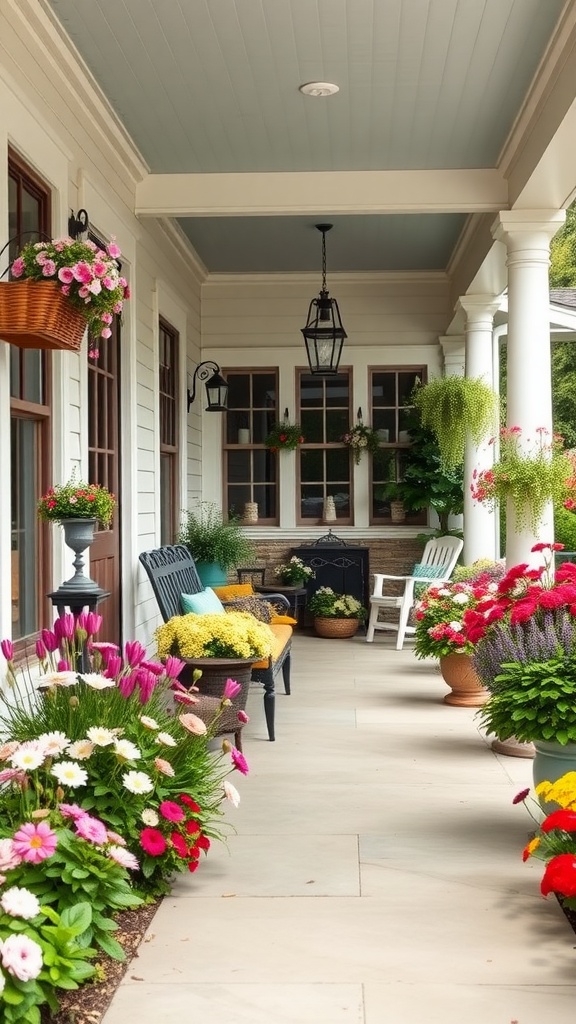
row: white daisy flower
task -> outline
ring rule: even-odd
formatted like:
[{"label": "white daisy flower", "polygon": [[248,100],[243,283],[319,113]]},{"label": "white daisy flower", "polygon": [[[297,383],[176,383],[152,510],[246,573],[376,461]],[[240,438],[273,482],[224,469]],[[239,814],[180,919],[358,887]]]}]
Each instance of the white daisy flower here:
[{"label": "white daisy flower", "polygon": [[146,808],[142,811],[141,818],[144,824],[148,826],[153,827],[157,825],[159,821],[159,816],[156,811],[150,808]]},{"label": "white daisy flower", "polygon": [[113,687],[116,685],[115,681],[99,673],[87,673],[80,676],[80,678],[90,689],[101,690]]},{"label": "white daisy flower", "polygon": [[40,905],[36,896],[25,888],[13,887],[4,891],[0,899],[0,904],[5,912],[9,916],[21,918],[26,920],[34,918],[40,911]]},{"label": "white daisy flower", "polygon": [[52,731],[54,732],[44,733],[38,737],[38,743],[44,752],[45,756],[53,756],[61,754],[66,749],[70,742],[69,738],[62,731]]},{"label": "white daisy flower", "polygon": [[159,724],[152,718],[143,714],[140,718],[141,723],[148,729],[155,730],[159,729]]},{"label": "white daisy flower", "polygon": [[29,746],[24,744],[14,752],[9,759],[12,766],[26,771],[32,771],[39,767],[44,761],[44,754],[42,750],[36,746]]},{"label": "white daisy flower", "polygon": [[224,792],[226,797],[233,805],[236,808],[240,805],[240,795],[234,785],[226,780],[224,780],[223,784]]},{"label": "white daisy flower", "polygon": [[76,684],[78,677],[76,673],[71,671],[64,671],[62,672],[52,672],[41,676],[37,684],[39,689],[54,687],[69,687]]},{"label": "white daisy flower", "polygon": [[462,625],[459,621],[453,621],[449,623],[450,628],[454,631],[462,631]]},{"label": "white daisy flower", "polygon": [[73,758],[77,760],[84,760],[89,758],[92,754],[94,750],[94,743],[87,739],[81,739],[70,744],[67,748],[66,752]]},{"label": "white daisy flower", "polygon": [[125,788],[131,792],[138,795],[152,791],[154,787],[152,780],[146,773],[138,771],[131,771],[126,773],[122,777],[122,782]]},{"label": "white daisy flower", "polygon": [[453,603],[459,604],[461,605],[469,603],[470,598],[468,594],[462,592],[458,592],[460,593],[455,594],[452,599]]},{"label": "white daisy flower", "polygon": [[97,746],[106,746],[112,744],[115,739],[115,731],[102,727],[95,726],[88,729],[87,734],[88,739]]},{"label": "white daisy flower", "polygon": [[114,746],[115,752],[120,758],[127,760],[135,760],[141,757],[141,752],[135,744],[126,739],[117,739]]},{"label": "white daisy flower", "polygon": [[167,746],[174,747],[177,745],[176,741],[169,733],[162,731],[157,734],[156,741]]},{"label": "white daisy flower", "polygon": [[86,784],[88,777],[87,771],[74,761],[63,761],[54,765],[51,772],[61,784],[75,788]]}]

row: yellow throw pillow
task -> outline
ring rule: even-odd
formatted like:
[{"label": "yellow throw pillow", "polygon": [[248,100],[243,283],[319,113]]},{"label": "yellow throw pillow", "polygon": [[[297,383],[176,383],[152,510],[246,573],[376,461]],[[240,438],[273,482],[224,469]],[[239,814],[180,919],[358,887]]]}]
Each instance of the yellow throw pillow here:
[{"label": "yellow throw pillow", "polygon": [[297,620],[288,615],[273,614],[270,620],[270,625],[277,625],[281,624],[290,625],[297,625]]},{"label": "yellow throw pillow", "polygon": [[230,601],[239,598],[251,596],[254,592],[252,585],[248,583],[249,584],[239,584],[227,585],[213,588],[214,592],[219,598],[222,601]]}]

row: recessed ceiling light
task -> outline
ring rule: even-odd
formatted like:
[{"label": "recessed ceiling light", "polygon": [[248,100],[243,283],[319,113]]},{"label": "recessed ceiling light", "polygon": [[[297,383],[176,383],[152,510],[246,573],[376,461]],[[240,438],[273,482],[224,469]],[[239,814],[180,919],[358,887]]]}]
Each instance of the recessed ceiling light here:
[{"label": "recessed ceiling light", "polygon": [[318,97],[322,97],[332,95],[339,91],[339,86],[332,83],[315,81],[315,82],[306,83],[300,86],[299,89],[303,94]]}]

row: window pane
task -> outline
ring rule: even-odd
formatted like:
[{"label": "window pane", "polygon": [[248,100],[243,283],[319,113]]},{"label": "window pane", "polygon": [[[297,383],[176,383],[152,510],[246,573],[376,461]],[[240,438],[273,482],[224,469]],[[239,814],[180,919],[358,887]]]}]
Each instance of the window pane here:
[{"label": "window pane", "polygon": [[250,407],[250,378],[249,374],[235,374],[228,373],[226,376],[229,388],[228,393],[228,407],[232,409],[242,408],[247,409]]},{"label": "window pane", "polygon": [[11,424],[11,446],[12,466],[11,497],[12,547],[11,562],[12,586],[12,638],[16,639],[34,632],[40,627],[37,621],[38,579],[39,556],[38,549],[38,525],[36,510],[39,495],[34,470],[39,457],[38,446],[38,427],[34,420],[12,418]]},{"label": "window pane", "polygon": [[275,375],[271,374],[259,374],[255,373],[252,378],[253,384],[253,394],[252,403],[255,408],[275,409],[277,404],[276,391],[276,382]]},{"label": "window pane", "polygon": [[253,479],[255,483],[269,483],[275,480],[276,473],[275,469],[277,462],[276,458],[272,453],[267,450],[257,450],[253,450]]},{"label": "window pane", "polygon": [[324,413],[320,410],[318,411],[303,411],[301,416],[300,423],[306,443],[324,443]]},{"label": "window pane", "polygon": [[242,517],[244,509],[244,505],[248,502],[252,500],[251,495],[251,489],[249,484],[242,485],[233,485],[228,487],[228,494],[227,511],[229,516]]},{"label": "window pane", "polygon": [[324,457],[324,451],[319,449],[309,450],[304,449],[300,451],[300,470],[302,482],[313,482],[322,481],[323,477]]},{"label": "window pane", "polygon": [[372,395],[373,406],[396,406],[396,385],[394,373],[387,373],[377,372],[373,374]]},{"label": "window pane", "polygon": [[399,405],[401,406],[409,403],[416,381],[422,379],[422,374],[415,371],[408,372],[400,372],[398,375],[398,383]]},{"label": "window pane", "polygon": [[349,381],[347,375],[336,375],[325,382],[326,392],[326,405],[333,407],[349,407]]},{"label": "window pane", "polygon": [[174,539],[173,506],[173,477],[174,457],[168,454],[161,454],[160,459],[160,512],[161,520],[160,524],[161,540],[161,545],[173,543]]},{"label": "window pane", "polygon": [[276,414],[274,410],[265,411],[263,410],[255,410],[252,414],[252,435],[253,443],[258,444],[263,444],[267,436],[270,432],[276,420]]},{"label": "window pane", "polygon": [[324,493],[322,485],[303,485],[301,491],[301,517],[317,519],[323,516],[324,497]]},{"label": "window pane", "polygon": [[254,499],[258,505],[258,512],[259,518],[275,519],[277,515],[276,500],[276,488],[269,486],[256,486],[254,489]]},{"label": "window pane", "polygon": [[332,481],[337,480],[349,482],[350,473],[350,462],[351,456],[348,448],[328,449],[326,452],[326,469],[327,479]]},{"label": "window pane", "polygon": [[23,353],[24,358],[23,363],[23,371],[24,375],[22,399],[39,404],[43,404],[44,399],[42,386],[43,374],[43,355],[40,351],[27,349]]},{"label": "window pane", "polygon": [[351,514],[350,499],[349,491],[345,489],[341,489],[339,490],[331,486],[327,487],[327,493],[333,497],[336,511],[337,518],[349,518]]},{"label": "window pane", "polygon": [[343,434],[347,432],[349,428],[349,417],[348,408],[340,410],[327,410],[326,415],[326,442],[340,442]]},{"label": "window pane", "polygon": [[250,480],[250,475],[251,463],[249,451],[230,451],[228,454],[228,481],[231,483],[245,482]]},{"label": "window pane", "polygon": [[302,374],[300,378],[300,403],[302,407],[310,408],[315,407],[317,408],[323,406],[323,382],[313,375]]}]

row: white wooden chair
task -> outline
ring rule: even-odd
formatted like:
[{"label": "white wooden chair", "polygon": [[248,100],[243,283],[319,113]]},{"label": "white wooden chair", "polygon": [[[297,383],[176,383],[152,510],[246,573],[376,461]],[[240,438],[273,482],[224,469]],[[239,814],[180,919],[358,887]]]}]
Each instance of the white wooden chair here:
[{"label": "white wooden chair", "polygon": [[[414,604],[414,588],[416,583],[425,581],[428,585],[449,580],[463,546],[463,542],[459,537],[445,536],[428,540],[423,553],[422,561],[414,567],[413,574],[405,576],[399,576],[375,573],[374,589],[370,599],[370,613],[366,638],[367,643],[373,642],[375,630],[397,630],[397,637],[396,649],[401,651],[406,633],[414,633],[414,627],[407,625],[410,611]],[[378,620],[380,608],[395,608],[400,610],[399,621],[395,623]],[[387,595],[383,593],[385,581],[404,581],[403,593],[399,595]]]}]

